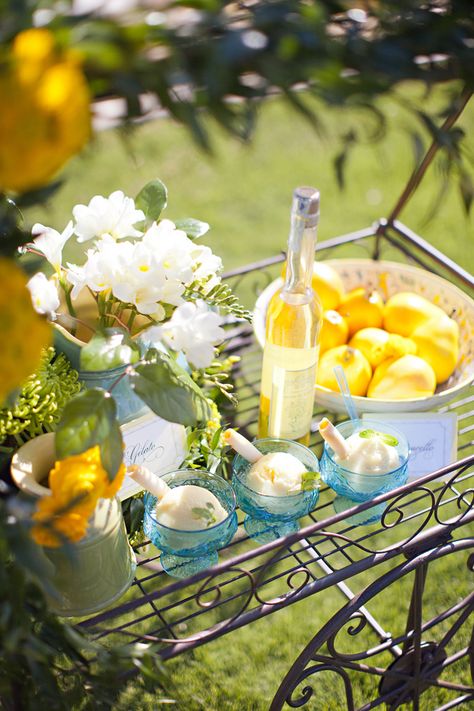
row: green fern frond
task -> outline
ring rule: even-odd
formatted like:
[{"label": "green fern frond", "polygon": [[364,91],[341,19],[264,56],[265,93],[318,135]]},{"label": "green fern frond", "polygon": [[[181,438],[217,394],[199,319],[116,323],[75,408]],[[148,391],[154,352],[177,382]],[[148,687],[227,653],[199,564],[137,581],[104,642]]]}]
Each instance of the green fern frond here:
[{"label": "green fern frond", "polygon": [[193,380],[203,389],[208,393],[213,401],[219,402],[219,396],[223,396],[235,407],[238,401],[234,393],[234,385],[231,379],[232,369],[235,364],[240,361],[240,356],[229,356],[223,360],[216,359],[206,368],[201,369],[192,373]]},{"label": "green fern frond", "polygon": [[228,284],[221,282],[212,287],[208,292],[206,288],[207,281],[202,281],[191,284],[183,297],[188,300],[194,300],[198,298],[202,299],[210,306],[218,308],[224,313],[232,315],[237,318],[246,320],[251,322],[253,314],[242,306],[237,296],[233,293],[231,288]]}]

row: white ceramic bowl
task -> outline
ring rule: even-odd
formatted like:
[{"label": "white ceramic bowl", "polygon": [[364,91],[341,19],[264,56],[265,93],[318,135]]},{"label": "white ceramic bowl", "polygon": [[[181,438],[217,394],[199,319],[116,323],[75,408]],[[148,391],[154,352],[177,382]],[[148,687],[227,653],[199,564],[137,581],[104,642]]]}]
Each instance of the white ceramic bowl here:
[{"label": "white ceramic bowl", "polygon": [[[347,258],[349,259],[328,260],[324,262],[334,268],[342,278],[346,292],[361,286],[378,290],[385,300],[397,292],[410,291],[421,295],[433,302],[458,322],[460,330],[460,356],[457,368],[451,377],[438,387],[434,395],[428,397],[398,400],[381,400],[362,397],[353,397],[359,413],[424,411],[434,409],[457,396],[474,382],[474,300],[447,280],[420,268],[395,262]],[[265,341],[265,317],[268,304],[273,295],[283,285],[283,279],[277,278],[260,295],[255,305],[253,325],[256,338],[262,349]],[[341,395],[321,386],[316,385],[315,400],[330,412],[345,412],[344,402]]]}]

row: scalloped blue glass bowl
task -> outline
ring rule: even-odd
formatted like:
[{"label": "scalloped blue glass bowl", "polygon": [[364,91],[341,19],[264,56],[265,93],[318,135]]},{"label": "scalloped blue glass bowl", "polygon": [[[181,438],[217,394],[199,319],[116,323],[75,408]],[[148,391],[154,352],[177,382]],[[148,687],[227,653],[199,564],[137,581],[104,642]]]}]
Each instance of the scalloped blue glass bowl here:
[{"label": "scalloped blue glass bowl", "polygon": [[179,470],[163,475],[163,479],[171,488],[184,485],[194,485],[204,487],[214,494],[228,513],[227,517],[219,523],[205,529],[188,531],[175,529],[165,526],[157,521],[155,511],[157,498],[150,493],[146,493],[144,499],[145,510],[144,517],[144,531],[154,545],[161,550],[160,560],[164,570],[173,577],[185,578],[218,563],[218,549],[222,548],[230,542],[237,529],[236,501],[234,492],[230,484],[221,477],[202,470]]},{"label": "scalloped blue glass bowl", "polygon": [[[251,464],[238,453],[233,460],[232,471],[232,484],[240,507],[247,515],[244,521],[244,526],[249,536],[262,544],[290,534],[299,530],[298,520],[314,508],[319,497],[319,490],[315,489],[285,496],[273,496],[260,494],[252,489],[247,485],[247,475]],[[267,438],[254,441],[254,445],[264,454],[275,452],[286,452],[291,454],[301,461],[309,471],[319,472],[319,462],[317,457],[310,449],[299,443],[285,439],[275,438]]]},{"label": "scalloped blue glass bowl", "polygon": [[[355,432],[367,429],[372,429],[389,434],[398,440],[397,448],[399,456],[400,465],[396,469],[381,475],[356,473],[346,469],[334,460],[334,453],[331,447],[325,441],[321,464],[321,476],[324,482],[338,494],[333,506],[338,513],[359,503],[369,501],[379,495],[390,491],[406,483],[408,475],[409,444],[405,435],[399,430],[385,423],[366,419],[364,420],[346,421],[336,426],[338,430],[346,439]],[[350,523],[357,525],[367,524],[380,520],[386,504],[382,504],[357,516],[351,517]]]}]

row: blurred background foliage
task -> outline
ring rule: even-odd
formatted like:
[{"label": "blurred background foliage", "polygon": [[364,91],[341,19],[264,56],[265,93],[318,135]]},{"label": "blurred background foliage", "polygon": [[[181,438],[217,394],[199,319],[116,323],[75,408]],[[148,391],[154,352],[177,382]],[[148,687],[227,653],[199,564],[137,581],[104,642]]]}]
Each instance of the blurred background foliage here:
[{"label": "blurred background foliage", "polygon": [[[385,133],[387,115],[377,98],[388,94],[403,102],[417,120],[409,129],[415,158],[419,158],[422,148],[421,134],[425,129],[441,146],[444,156],[443,174],[454,174],[466,209],[470,207],[474,191],[469,166],[473,159],[464,144],[464,132],[458,126],[440,132],[439,122],[469,99],[474,83],[474,6],[470,0],[372,0],[357,2],[270,0],[228,2],[221,0],[148,0],[141,2],[134,0],[67,0],[36,2],[29,0],[0,0],[0,42],[5,45],[22,29],[33,25],[51,28],[59,42],[80,52],[91,91],[97,102],[114,96],[123,100],[116,117],[125,124],[164,110],[189,129],[196,143],[206,150],[213,150],[212,130],[206,118],[210,116],[228,133],[242,140],[249,140],[255,128],[259,103],[271,94],[279,93],[322,135],[328,128],[325,106],[362,110],[361,120],[345,126],[337,137],[339,149],[334,162],[339,185],[344,183],[344,169],[348,153],[360,142],[375,141]],[[397,93],[405,81],[420,81],[428,89],[440,84],[449,85],[444,104],[431,113],[423,101],[411,103]]]}]

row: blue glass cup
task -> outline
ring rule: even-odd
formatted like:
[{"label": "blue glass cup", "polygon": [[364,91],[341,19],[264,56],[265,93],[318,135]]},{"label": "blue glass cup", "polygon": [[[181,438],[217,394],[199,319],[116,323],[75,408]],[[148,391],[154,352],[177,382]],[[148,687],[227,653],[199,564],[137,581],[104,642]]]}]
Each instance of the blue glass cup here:
[{"label": "blue glass cup", "polygon": [[199,470],[179,470],[162,476],[162,478],[171,488],[186,485],[193,485],[203,487],[214,494],[228,514],[225,520],[201,530],[179,530],[165,526],[156,520],[156,508],[157,498],[150,493],[146,493],[144,499],[145,510],[144,517],[144,531],[154,545],[161,550],[160,560],[164,570],[173,577],[185,578],[218,563],[217,550],[230,543],[237,529],[236,501],[234,492],[230,484],[220,476]]},{"label": "blue glass cup", "polygon": [[[250,487],[247,482],[247,477],[251,464],[238,453],[233,460],[232,471],[232,483],[240,508],[247,514],[244,520],[244,527],[250,537],[261,543],[267,543],[300,530],[298,520],[315,507],[319,494],[318,488],[287,495],[279,496],[266,495],[257,492]],[[254,445],[264,454],[275,452],[286,452],[297,458],[311,472],[319,472],[319,463],[317,457],[310,449],[299,443],[285,439],[273,438],[268,438],[254,441]]]},{"label": "blue glass cup", "polygon": [[[399,467],[383,474],[373,474],[357,473],[347,469],[340,463],[335,461],[333,448],[325,441],[321,464],[321,476],[324,482],[338,494],[334,502],[334,507],[337,513],[352,507],[359,503],[369,501],[377,496],[390,491],[406,483],[408,475],[409,444],[407,438],[402,432],[388,424],[371,420],[365,420],[344,421],[337,426],[337,430],[346,439],[356,432],[371,430],[389,435],[397,441],[396,447],[399,459]],[[387,504],[381,504],[349,518],[348,522],[355,525],[369,524],[380,520]]]}]

